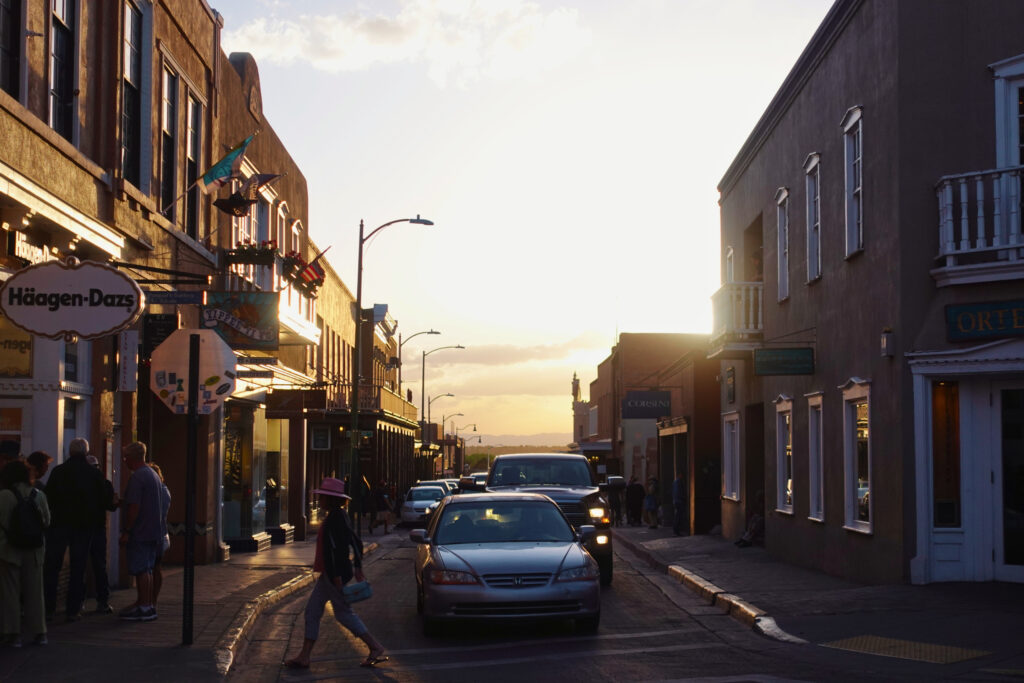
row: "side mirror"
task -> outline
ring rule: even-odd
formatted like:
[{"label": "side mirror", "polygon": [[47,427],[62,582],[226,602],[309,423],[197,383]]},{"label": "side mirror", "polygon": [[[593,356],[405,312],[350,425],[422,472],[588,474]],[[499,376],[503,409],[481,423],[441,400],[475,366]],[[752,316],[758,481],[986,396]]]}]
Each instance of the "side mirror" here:
[{"label": "side mirror", "polygon": [[413,542],[417,544],[429,544],[430,540],[425,529],[415,529],[409,532],[409,539]]},{"label": "side mirror", "polygon": [[593,525],[580,525],[577,535],[581,543],[585,543],[591,540],[596,534],[596,527]]}]

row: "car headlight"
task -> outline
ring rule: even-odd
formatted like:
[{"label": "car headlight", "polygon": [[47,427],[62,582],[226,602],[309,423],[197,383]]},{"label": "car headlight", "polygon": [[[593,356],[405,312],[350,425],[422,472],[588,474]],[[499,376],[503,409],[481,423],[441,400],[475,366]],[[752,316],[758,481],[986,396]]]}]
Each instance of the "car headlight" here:
[{"label": "car headlight", "polygon": [[582,566],[564,569],[557,576],[556,581],[560,582],[583,581],[590,581],[599,579],[599,569],[596,562],[591,558],[588,557],[587,563]]},{"label": "car headlight", "polygon": [[591,507],[588,511],[592,521],[603,523],[609,523],[610,521],[606,508],[602,507]]},{"label": "car headlight", "polygon": [[589,514],[591,518],[600,518],[605,516],[605,509],[602,507],[593,507],[589,509]]},{"label": "car headlight", "polygon": [[430,570],[428,573],[428,579],[430,583],[442,585],[464,585],[479,584],[478,580],[471,572],[448,570]]}]

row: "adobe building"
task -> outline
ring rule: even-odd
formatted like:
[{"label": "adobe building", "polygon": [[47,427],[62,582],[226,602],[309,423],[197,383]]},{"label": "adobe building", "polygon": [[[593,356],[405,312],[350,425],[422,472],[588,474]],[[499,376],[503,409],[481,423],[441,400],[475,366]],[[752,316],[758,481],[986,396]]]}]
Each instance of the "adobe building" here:
[{"label": "adobe building", "polygon": [[1011,0],[968,2],[837,0],[720,181],[722,287],[714,296],[713,358],[720,360],[724,535],[737,539],[752,512],[766,512],[764,545],[774,556],[850,579],[869,582],[1024,581],[1024,452],[1019,437],[1024,429],[1024,326],[1016,324],[1024,307],[1020,121],[1024,121],[1024,56],[1019,29],[1024,23],[1024,4]]},{"label": "adobe building", "polygon": [[686,498],[684,503],[688,514],[684,523],[690,534],[707,534],[720,524],[721,516],[721,433],[719,427],[719,362],[707,358],[707,335],[689,335],[691,349],[659,372],[656,384],[669,392],[671,413],[656,422],[659,445],[659,465],[662,503],[666,520],[672,520],[674,514],[672,496],[673,479],[681,473]]}]

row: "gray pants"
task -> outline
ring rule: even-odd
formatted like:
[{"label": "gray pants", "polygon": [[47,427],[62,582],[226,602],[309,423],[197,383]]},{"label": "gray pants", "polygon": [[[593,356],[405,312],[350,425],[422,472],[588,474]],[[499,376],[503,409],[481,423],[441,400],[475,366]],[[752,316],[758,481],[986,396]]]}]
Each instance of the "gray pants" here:
[{"label": "gray pants", "polygon": [[335,619],[355,636],[359,637],[368,633],[368,629],[352,610],[350,605],[345,601],[341,591],[332,584],[325,573],[322,573],[315,583],[305,609],[305,639],[314,640],[318,638],[320,624],[327,601],[331,601]]}]

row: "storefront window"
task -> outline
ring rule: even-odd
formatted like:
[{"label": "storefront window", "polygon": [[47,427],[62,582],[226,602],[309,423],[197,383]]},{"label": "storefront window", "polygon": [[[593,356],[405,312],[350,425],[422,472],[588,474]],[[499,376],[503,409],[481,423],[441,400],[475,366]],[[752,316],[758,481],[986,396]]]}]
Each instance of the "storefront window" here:
[{"label": "storefront window", "polygon": [[79,382],[79,343],[65,343],[64,374],[63,380],[71,382]]},{"label": "storefront window", "polygon": [[267,420],[267,468],[266,491],[266,527],[270,529],[288,522],[288,420]]}]

